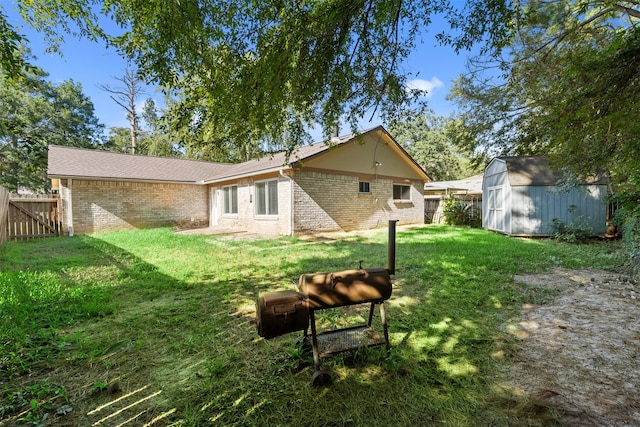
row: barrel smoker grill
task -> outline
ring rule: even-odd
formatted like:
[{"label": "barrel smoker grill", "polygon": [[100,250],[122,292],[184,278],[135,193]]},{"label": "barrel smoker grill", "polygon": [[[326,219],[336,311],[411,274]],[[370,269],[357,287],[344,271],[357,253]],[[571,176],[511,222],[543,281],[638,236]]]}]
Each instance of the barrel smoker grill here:
[{"label": "barrel smoker grill", "polygon": [[[386,313],[384,302],[391,297],[392,289],[391,276],[395,269],[395,248],[396,220],[389,220],[388,252],[388,267],[350,270],[328,273],[306,274],[301,275],[298,284],[298,291],[284,290],[265,293],[259,296],[256,306],[256,323],[259,335],[267,339],[296,331],[304,331],[304,341],[309,341],[309,328],[315,368],[315,372],[312,378],[312,385],[321,385],[330,382],[329,373],[320,370],[320,361],[321,357],[365,347],[385,345],[389,350],[390,346]],[[367,303],[370,304],[368,320],[364,325],[318,333],[316,328],[315,311]],[[383,330],[381,335],[371,327],[376,305],[379,306]]]}]

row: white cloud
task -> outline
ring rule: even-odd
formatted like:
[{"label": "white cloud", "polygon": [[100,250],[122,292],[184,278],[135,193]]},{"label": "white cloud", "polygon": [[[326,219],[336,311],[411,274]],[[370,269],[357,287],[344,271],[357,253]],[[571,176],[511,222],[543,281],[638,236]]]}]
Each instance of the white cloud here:
[{"label": "white cloud", "polygon": [[422,90],[427,92],[426,97],[431,97],[435,89],[443,86],[444,85],[442,81],[436,77],[432,77],[430,80],[418,79],[414,79],[407,82],[407,89],[415,89]]}]

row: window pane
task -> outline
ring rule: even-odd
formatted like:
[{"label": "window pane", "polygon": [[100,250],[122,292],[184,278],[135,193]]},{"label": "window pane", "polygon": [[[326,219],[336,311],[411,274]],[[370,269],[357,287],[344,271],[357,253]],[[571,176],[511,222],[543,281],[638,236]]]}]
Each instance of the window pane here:
[{"label": "window pane", "polygon": [[410,188],[412,187],[405,185],[393,185],[393,199],[396,200],[411,200],[411,193]]},{"label": "window pane", "polygon": [[274,180],[268,182],[268,215],[278,215],[278,192],[277,187],[278,181]]},{"label": "window pane", "polygon": [[368,182],[359,182],[359,193],[370,193],[370,183]]},{"label": "window pane", "polygon": [[232,188],[231,186],[231,213],[236,214],[238,213],[238,205],[237,190],[238,190],[237,186],[233,186]]},{"label": "window pane", "polygon": [[227,203],[228,197],[228,188],[223,188],[223,198],[222,196],[223,202],[223,211],[224,213],[228,213],[228,201]]},{"label": "window pane", "polygon": [[400,186],[396,185],[394,185],[393,188],[393,199],[396,200],[400,199],[401,191]]},{"label": "window pane", "polygon": [[223,212],[226,214],[237,214],[238,210],[237,209],[237,186],[223,187]]},{"label": "window pane", "polygon": [[255,183],[255,195],[256,203],[255,207],[256,211],[256,214],[261,215],[266,215],[266,207],[265,186],[265,182]]},{"label": "window pane", "polygon": [[402,186],[402,195],[401,199],[406,200],[410,200],[410,187],[408,186]]}]

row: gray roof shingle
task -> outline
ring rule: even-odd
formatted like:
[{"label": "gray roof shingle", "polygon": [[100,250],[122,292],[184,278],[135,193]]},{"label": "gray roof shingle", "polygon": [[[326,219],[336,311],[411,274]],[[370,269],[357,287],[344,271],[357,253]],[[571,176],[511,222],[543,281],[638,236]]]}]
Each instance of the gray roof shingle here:
[{"label": "gray roof shingle", "polygon": [[[547,156],[540,155],[536,156],[512,156],[498,157],[506,163],[510,184],[513,186],[551,186],[558,185],[562,178],[562,174],[551,166],[550,160]],[[607,180],[601,176],[588,178],[585,183],[590,184],[606,184]]]},{"label": "gray roof shingle", "polygon": [[182,182],[198,182],[220,173],[233,167],[229,164],[217,163],[171,158],[125,154],[93,149],[83,149],[51,145],[49,149],[48,160],[48,175],[52,177],[68,177],[104,179],[119,179],[151,181]]},{"label": "gray roof shingle", "polygon": [[[331,145],[321,142],[298,148],[287,158],[286,153],[282,152],[237,164],[218,163],[172,158],[125,154],[93,149],[85,149],[53,145],[49,146],[48,163],[48,176],[53,177],[85,178],[102,179],[155,181],[196,183],[201,182],[213,182],[245,175],[250,175],[292,165],[328,150],[333,146],[343,144],[354,139],[356,135],[352,134],[333,139]],[[362,132],[364,134],[380,128],[376,127]]]}]

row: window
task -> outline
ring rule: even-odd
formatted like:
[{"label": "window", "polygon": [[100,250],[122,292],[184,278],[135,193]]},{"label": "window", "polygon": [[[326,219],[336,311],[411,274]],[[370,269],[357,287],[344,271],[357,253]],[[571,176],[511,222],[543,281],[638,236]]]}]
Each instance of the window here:
[{"label": "window", "polygon": [[359,193],[370,194],[371,192],[370,187],[370,183],[368,182],[359,181],[359,187],[358,191]]},{"label": "window", "polygon": [[410,188],[412,188],[408,185],[404,185],[394,184],[393,187],[393,199],[395,200],[410,201],[411,199],[410,193],[411,195]]},{"label": "window", "polygon": [[269,181],[257,182],[255,185],[255,198],[256,202],[255,207],[255,211],[256,215],[278,215],[278,180],[271,180]]},{"label": "window", "polygon": [[227,187],[223,187],[223,209],[224,214],[238,214],[237,191],[237,186],[229,186]]}]

